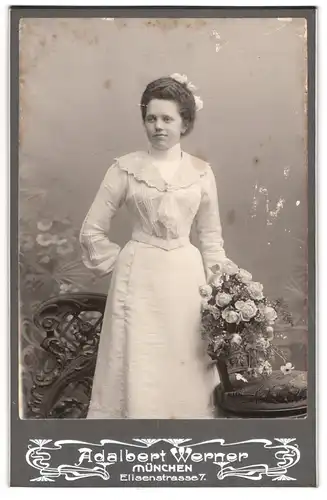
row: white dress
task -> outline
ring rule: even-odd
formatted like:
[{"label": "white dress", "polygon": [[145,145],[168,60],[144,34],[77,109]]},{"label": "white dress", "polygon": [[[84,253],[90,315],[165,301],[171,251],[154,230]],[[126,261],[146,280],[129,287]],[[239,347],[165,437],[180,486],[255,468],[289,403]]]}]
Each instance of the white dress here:
[{"label": "white dress", "polygon": [[[89,410],[87,418],[99,419],[120,418],[180,419],[213,418],[213,390],[219,379],[217,371],[206,351],[206,346],[200,335],[200,316],[201,298],[198,287],[206,283],[210,267],[225,259],[218,206],[217,191],[214,175],[209,164],[184,152],[180,164],[168,182],[160,174],[147,152],[139,151],[119,157],[108,170],[82,226],[80,240],[85,265],[101,276],[112,273],[101,334]],[[122,249],[108,238],[111,219],[121,205],[125,203],[133,221],[133,232],[130,240]],[[190,232],[193,221],[199,236],[200,250],[190,242]]]}]

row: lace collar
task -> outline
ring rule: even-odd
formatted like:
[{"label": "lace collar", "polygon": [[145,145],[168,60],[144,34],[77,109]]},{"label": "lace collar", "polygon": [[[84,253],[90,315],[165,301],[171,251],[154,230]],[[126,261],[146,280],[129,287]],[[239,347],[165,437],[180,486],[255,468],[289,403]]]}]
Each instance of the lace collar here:
[{"label": "lace collar", "polygon": [[115,159],[121,169],[125,171],[139,181],[142,181],[150,187],[154,187],[161,191],[166,191],[189,187],[191,185],[199,181],[200,178],[206,174],[209,168],[208,163],[183,151],[181,162],[177,170],[169,182],[165,181],[161,175],[158,169],[153,163],[149,154],[144,151],[136,151]]}]

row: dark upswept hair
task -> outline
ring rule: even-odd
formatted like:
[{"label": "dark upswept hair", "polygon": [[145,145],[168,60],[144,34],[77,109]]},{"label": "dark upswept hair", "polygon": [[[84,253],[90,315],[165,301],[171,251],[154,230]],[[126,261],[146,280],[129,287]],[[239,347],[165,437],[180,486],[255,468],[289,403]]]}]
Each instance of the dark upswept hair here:
[{"label": "dark upswept hair", "polygon": [[189,134],[193,128],[196,115],[196,107],[193,93],[187,88],[186,84],[179,82],[171,77],[162,77],[149,83],[142,94],[141,101],[141,111],[143,122],[145,121],[147,106],[152,99],[161,99],[175,101],[178,105],[180,114],[186,129],[182,136]]}]

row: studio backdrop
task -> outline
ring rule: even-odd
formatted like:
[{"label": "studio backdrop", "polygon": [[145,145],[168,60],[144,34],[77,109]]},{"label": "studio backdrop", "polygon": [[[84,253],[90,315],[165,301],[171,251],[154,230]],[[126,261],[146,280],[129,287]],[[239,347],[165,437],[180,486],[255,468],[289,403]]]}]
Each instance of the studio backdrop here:
[{"label": "studio backdrop", "polygon": [[[147,148],[139,104],[142,92],[149,81],[176,72],[187,75],[197,88],[204,105],[197,118],[193,132],[181,142],[184,150],[209,162],[216,176],[221,220],[226,252],[229,258],[252,273],[254,280],[262,283],[266,294],[274,298],[281,297],[287,301],[294,320],[294,326],[276,336],[275,343],[287,350],[295,369],[306,370],[307,314],[307,224],[306,23],[304,19],[273,18],[261,19],[45,19],[22,19],[20,26],[19,223],[20,249],[21,344],[20,363],[21,393],[21,416],[26,414],[33,377],[44,361],[44,352],[41,347],[42,334],[30,320],[39,303],[54,295],[81,290],[107,293],[110,278],[97,279],[82,265],[78,237],[81,225],[108,168],[117,157],[129,152]],[[123,207],[113,220],[110,238],[121,246],[127,242],[131,233],[130,222]]]}]

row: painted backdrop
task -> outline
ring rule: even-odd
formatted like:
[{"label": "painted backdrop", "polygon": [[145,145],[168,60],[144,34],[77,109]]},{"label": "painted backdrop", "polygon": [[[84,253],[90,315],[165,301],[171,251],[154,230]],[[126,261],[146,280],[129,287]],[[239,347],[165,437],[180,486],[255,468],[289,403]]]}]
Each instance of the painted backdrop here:
[{"label": "painted backdrop", "polygon": [[[20,23],[20,254],[21,276],[20,289],[22,308],[21,331],[21,378],[26,402],[33,374],[43,357],[39,344],[43,336],[29,323],[33,307],[53,294],[82,289],[107,292],[110,277],[96,281],[80,263],[78,232],[103,177],[115,157],[147,146],[141,120],[139,101],[145,86],[152,79],[176,72],[185,73],[196,86],[204,104],[192,133],[182,144],[185,150],[209,161],[216,175],[226,252],[230,258],[253,274],[254,279],[263,283],[265,293],[275,298],[281,296],[288,300],[296,325],[277,340],[289,347],[294,365],[300,369],[306,368],[306,261],[307,229],[306,94],[306,25],[303,19],[64,19],[25,19]],[[111,234],[112,239],[122,246],[129,239],[131,226],[123,208],[114,219]]]}]

